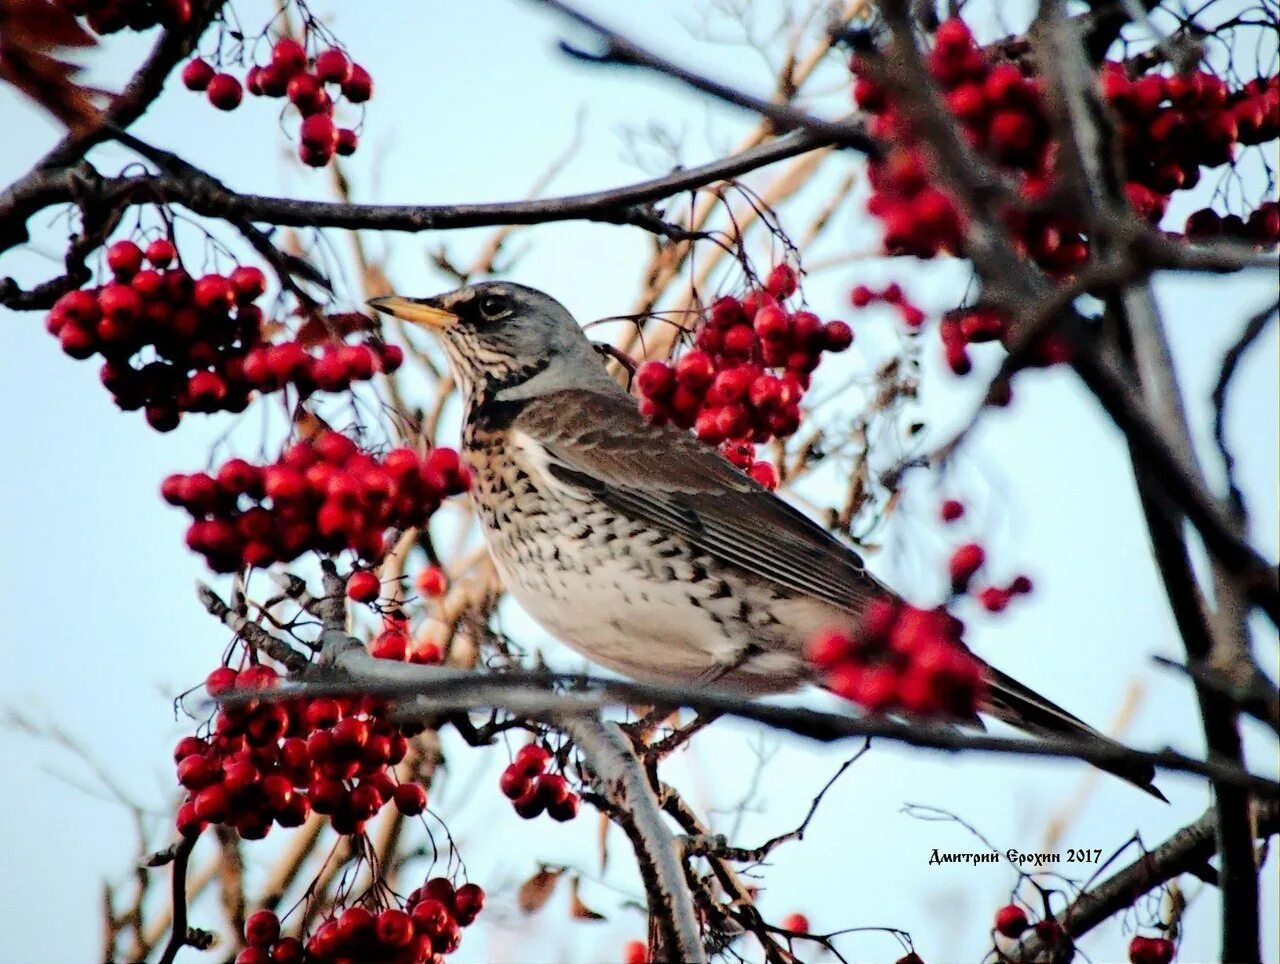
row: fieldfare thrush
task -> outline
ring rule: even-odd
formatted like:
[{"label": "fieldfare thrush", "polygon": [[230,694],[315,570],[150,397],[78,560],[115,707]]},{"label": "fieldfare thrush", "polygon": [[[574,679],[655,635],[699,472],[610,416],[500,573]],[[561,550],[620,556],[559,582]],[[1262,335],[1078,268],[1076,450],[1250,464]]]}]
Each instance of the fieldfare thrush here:
[{"label": "fieldfare thrush", "polygon": [[[868,572],[860,557],[828,531],[733,467],[718,452],[679,428],[648,423],[567,310],[547,294],[515,283],[485,281],[431,298],[383,297],[369,302],[374,309],[435,331],[465,401],[463,454],[474,475],[472,496],[496,570],[509,592],[547,631],[591,660],[629,677],[677,685],[704,684],[755,694],[786,692],[813,680],[804,652],[806,641],[823,628],[855,625],[869,599],[896,595]],[[1108,739],[1068,712],[985,663],[987,680],[985,713],[1030,732],[1100,740]],[[1158,796],[1151,768],[1116,765],[1112,772]]]}]

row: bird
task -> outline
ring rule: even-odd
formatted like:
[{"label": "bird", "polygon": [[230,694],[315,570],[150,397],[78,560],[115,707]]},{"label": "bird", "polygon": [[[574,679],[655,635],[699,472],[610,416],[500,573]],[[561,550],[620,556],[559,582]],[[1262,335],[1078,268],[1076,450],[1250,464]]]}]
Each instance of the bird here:
[{"label": "bird", "polygon": [[[461,454],[473,477],[471,494],[493,564],[505,588],[542,628],[593,662],[632,679],[674,685],[711,685],[749,697],[791,691],[815,680],[804,646],[816,633],[834,626],[854,626],[872,599],[899,596],[869,572],[860,555],[822,526],[760,484],[686,430],[647,420],[567,308],[543,291],[508,281],[482,281],[431,297],[385,296],[368,301],[374,310],[430,330],[437,336],[464,401]],[[983,713],[1033,734],[1114,742],[1037,692],[980,660],[986,678]],[[1161,799],[1152,767],[1127,761],[1102,767]]]}]

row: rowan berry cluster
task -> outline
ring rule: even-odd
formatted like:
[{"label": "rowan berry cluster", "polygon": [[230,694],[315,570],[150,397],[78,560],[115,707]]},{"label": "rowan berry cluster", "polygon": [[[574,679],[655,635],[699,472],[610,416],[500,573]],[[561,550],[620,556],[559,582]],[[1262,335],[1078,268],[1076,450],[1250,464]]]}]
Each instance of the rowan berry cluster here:
[{"label": "rowan berry cluster", "polygon": [[571,789],[563,775],[546,772],[552,755],[538,743],[523,745],[514,760],[502,773],[499,786],[502,792],[511,801],[516,813],[525,819],[533,819],[545,811],[552,819],[561,822],[569,821],[577,815],[581,801],[579,795]]},{"label": "rowan berry cluster", "polygon": [[104,35],[127,29],[141,32],[158,25],[170,27],[188,22],[192,14],[191,0],[55,0],[58,7],[76,16],[82,17],[96,33]]},{"label": "rowan berry cluster", "polygon": [[[952,592],[956,594],[971,593],[989,613],[1001,613],[1016,596],[1029,594],[1033,588],[1031,580],[1025,575],[1017,575],[1004,587],[989,584],[978,590],[974,585],[975,576],[982,570],[986,561],[986,552],[979,543],[966,543],[953,550],[948,566]],[[962,517],[964,510],[962,504],[955,500],[947,500],[942,505],[940,514],[944,522],[951,523]]]},{"label": "rowan berry cluster", "polygon": [[1056,947],[1064,940],[1065,935],[1060,924],[1052,919],[1039,920],[1032,926],[1024,909],[1016,904],[1009,904],[1002,907],[996,912],[993,923],[993,931],[1001,936],[1015,940],[1019,939],[1030,928],[1037,938],[1048,947]]},{"label": "rowan berry cluster", "polygon": [[341,98],[352,104],[363,104],[373,96],[373,80],[367,69],[351,60],[343,50],[333,46],[310,52],[306,45],[290,37],[282,37],[273,44],[269,63],[249,67],[243,82],[233,74],[219,71],[206,60],[197,57],[188,62],[182,72],[183,83],[190,90],[204,93],[215,109],[232,111],[241,104],[245,87],[252,95],[270,98],[286,98],[296,109],[301,118],[298,154],[303,163],[315,167],[325,166],[337,155],[348,156],[356,151],[359,138],[355,129],[338,126],[335,120],[336,98]]},{"label": "rowan berry cluster", "polygon": [[961,643],[962,623],[943,609],[926,610],[884,597],[870,602],[856,632],[823,631],[809,641],[807,658],[821,671],[825,686],[837,695],[858,703],[871,712],[902,712],[921,717],[967,717],[976,712],[984,690],[983,667]]},{"label": "rowan berry cluster", "polygon": [[1236,214],[1221,215],[1210,208],[1204,208],[1192,213],[1187,219],[1184,230],[1188,237],[1200,240],[1217,238],[1250,243],[1264,249],[1274,248],[1280,241],[1280,202],[1269,200],[1258,206],[1249,216],[1247,220]]},{"label": "rowan berry cluster", "polygon": [[436,448],[424,457],[409,448],[394,449],[381,458],[359,450],[354,441],[334,431],[324,431],[313,440],[291,445],[274,464],[259,466],[234,458],[213,474],[171,475],[162,482],[161,493],[166,502],[189,511],[193,519],[186,536],[187,546],[201,554],[216,572],[233,572],[244,566],[262,566],[289,561],[310,550],[335,553],[349,548],[368,560],[382,558],[385,529],[423,526],[445,497],[467,491],[471,476],[453,449]]},{"label": "rowan berry cluster", "polygon": [[[421,665],[436,665],[442,663],[445,657],[443,649],[439,643],[429,639],[423,638],[416,641],[412,640],[404,621],[398,618],[388,618],[382,632],[372,640],[369,646],[370,654],[376,658],[408,662]],[[357,573],[352,577],[364,575],[369,573]],[[348,594],[351,589],[348,583]]]},{"label": "rowan berry cluster", "polygon": [[[243,379],[253,388],[265,394],[291,385],[303,399],[317,391],[338,392],[347,390],[353,383],[371,380],[377,372],[393,373],[403,362],[403,351],[398,346],[381,342],[349,343],[335,339],[339,331],[335,325],[334,337],[309,346],[303,339],[283,341],[254,347],[245,354],[241,368]],[[327,320],[344,317],[336,314]]]},{"label": "rowan berry cluster", "polygon": [[[262,839],[274,825],[297,828],[314,812],[327,815],[334,830],[341,834],[361,834],[366,822],[392,801],[403,815],[420,815],[426,808],[426,790],[418,783],[397,783],[390,769],[403,759],[408,748],[404,729],[389,722],[384,702],[371,698],[317,698],[308,700],[247,702],[220,706],[208,738],[186,737],[175,746],[178,782],[189,792],[177,815],[178,830],[186,835],[199,833],[209,824],[232,826],[242,839]],[[205,682],[206,692],[215,697],[233,690],[266,690],[278,685],[279,675],[269,666],[257,665],[238,671],[225,666],[212,672]]]},{"label": "rowan berry cluster", "polygon": [[[970,144],[1015,180],[1020,205],[1004,212],[1004,219],[1023,253],[1051,274],[1071,274],[1089,257],[1089,240],[1077,215],[1063,210],[1033,210],[1050,202],[1059,179],[1058,156],[1043,98],[1043,81],[1021,63],[1001,60],[997,52],[979,47],[965,23],[955,18],[939,25],[927,65]],[[1201,168],[1229,164],[1237,145],[1261,144],[1280,135],[1280,99],[1275,78],[1254,80],[1234,91],[1210,71],[1168,76],[1151,73],[1131,78],[1123,64],[1107,63],[1101,73],[1102,96],[1116,111],[1129,179],[1125,190],[1133,210],[1154,224],[1160,222],[1172,192],[1196,185]],[[888,149],[868,167],[873,193],[867,209],[884,223],[887,251],[929,258],[941,252],[964,253],[964,214],[932,173],[907,119],[889,91],[864,74],[866,65],[855,58],[855,100],[871,118],[870,131]],[[1256,225],[1262,236],[1268,219],[1264,214]]]},{"label": "rowan berry cluster", "polygon": [[105,359],[100,378],[122,411],[144,408],[148,423],[160,432],[175,429],[184,412],[244,411],[252,388],[242,375],[245,353],[262,339],[263,312],[254,302],[266,289],[264,273],[252,266],[240,266],[227,275],[209,274],[197,279],[173,264],[178,254],[170,241],[158,238],[144,250],[131,240],[119,241],[108,247],[106,261],[115,279],[106,285],[67,292],[54,304],[46,320],[46,329],[57,337],[66,355],[83,360],[97,353]]},{"label": "rowan berry cluster", "polygon": [[[643,414],[655,423],[671,422],[683,428],[692,428],[702,441],[725,446],[725,454],[745,469],[756,463],[744,453],[754,453],[753,444],[790,436],[800,424],[800,401],[824,352],[841,352],[850,346],[854,334],[842,320],[825,322],[812,312],[789,309],[784,302],[797,292],[798,277],[788,265],[775,266],[764,285],[750,289],[742,298],[727,296],[717,299],[697,326],[693,349],[682,354],[676,362],[648,361],[637,370],[636,380]],[[773,472],[768,463],[759,463],[766,478]]]},{"label": "rowan berry cluster", "polygon": [[271,910],[258,910],[246,920],[244,935],[247,946],[235,959],[236,964],[295,964],[353,960],[405,964],[427,964],[437,962],[460,947],[461,929],[473,923],[484,906],[485,892],[476,884],[464,884],[456,889],[445,877],[435,877],[409,895],[403,907],[390,907],[377,912],[362,906],[348,907],[322,923],[305,943],[297,938],[281,936],[280,920]]}]

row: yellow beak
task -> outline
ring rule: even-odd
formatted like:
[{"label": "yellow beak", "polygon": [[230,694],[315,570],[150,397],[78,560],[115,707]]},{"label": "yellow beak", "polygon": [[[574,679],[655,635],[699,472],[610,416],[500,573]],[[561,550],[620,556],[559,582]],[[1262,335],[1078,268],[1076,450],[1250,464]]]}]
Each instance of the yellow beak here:
[{"label": "yellow beak", "polygon": [[459,317],[439,306],[438,300],[431,298],[415,299],[398,296],[389,296],[372,299],[367,304],[375,310],[430,329],[445,329],[457,323]]}]

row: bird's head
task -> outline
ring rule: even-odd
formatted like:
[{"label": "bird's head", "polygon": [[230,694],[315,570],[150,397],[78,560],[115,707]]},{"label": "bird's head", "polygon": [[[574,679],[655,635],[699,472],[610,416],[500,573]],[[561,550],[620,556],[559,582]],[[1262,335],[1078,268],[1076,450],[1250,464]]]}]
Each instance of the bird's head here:
[{"label": "bird's head", "polygon": [[529,397],[549,391],[574,387],[598,387],[611,381],[598,355],[571,314],[554,298],[538,290],[510,282],[492,281],[475,283],[437,296],[422,298],[391,296],[372,299],[368,304],[376,310],[429,329],[439,337],[455,377],[465,394],[472,399]]}]

